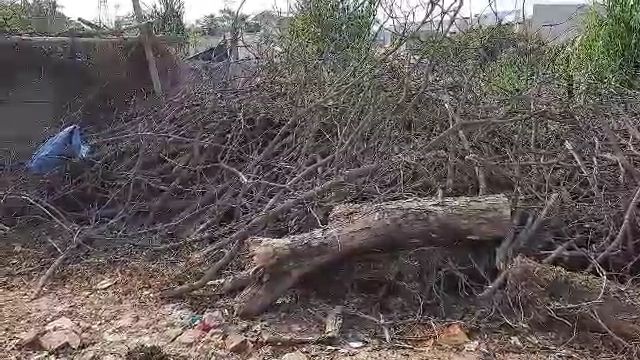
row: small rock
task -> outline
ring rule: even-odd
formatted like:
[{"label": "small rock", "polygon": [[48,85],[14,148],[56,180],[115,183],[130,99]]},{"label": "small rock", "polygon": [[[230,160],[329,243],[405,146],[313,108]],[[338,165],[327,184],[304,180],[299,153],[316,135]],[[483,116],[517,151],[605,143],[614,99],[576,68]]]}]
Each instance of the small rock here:
[{"label": "small rock", "polygon": [[39,336],[40,332],[38,329],[32,329],[28,331],[19,335],[19,344],[17,344],[21,347],[24,347],[34,345],[38,339],[38,334]]},{"label": "small rock", "polygon": [[183,333],[183,329],[181,328],[173,328],[166,330],[164,334],[165,339],[169,342],[173,342],[175,340]]},{"label": "small rock", "polygon": [[241,353],[247,350],[250,346],[249,342],[244,336],[237,334],[231,334],[226,338],[225,343],[226,349],[231,352],[237,353]]},{"label": "small rock", "polygon": [[81,333],[80,328],[67,317],[62,317],[53,321],[46,325],[45,330],[46,331],[65,330],[69,330],[76,333]]},{"label": "small rock", "polygon": [[96,328],[96,326],[90,323],[83,321],[78,321],[78,325],[80,328],[82,332]]},{"label": "small rock", "polygon": [[365,343],[361,341],[350,341],[352,342],[348,342],[348,344],[351,348],[356,349],[357,349],[361,348],[365,346]]},{"label": "small rock", "polygon": [[64,329],[62,330],[50,331],[40,337],[39,341],[41,346],[45,349],[49,351],[54,351],[68,345],[74,349],[77,349],[80,345],[81,341],[80,336],[71,330]]},{"label": "small rock", "polygon": [[281,359],[282,360],[308,360],[308,357],[304,354],[299,351],[295,351],[295,352],[288,353],[284,355]]},{"label": "small rock", "polygon": [[116,283],[118,281],[116,280],[108,279],[108,278],[101,281],[93,287],[95,288],[93,289],[100,290],[104,290],[110,287]]},{"label": "small rock", "polygon": [[225,348],[225,343],[224,341],[225,337],[222,331],[223,330],[215,329],[206,334],[206,336],[200,341],[202,342],[212,346],[216,348],[223,349]]},{"label": "small rock", "polygon": [[138,321],[138,315],[132,312],[129,312],[125,314],[117,321],[116,326],[117,327],[119,328],[130,327]]},{"label": "small rock", "polygon": [[127,337],[121,334],[115,333],[109,333],[107,332],[102,335],[103,340],[104,340],[107,342],[121,342],[126,340],[128,338]]},{"label": "small rock", "polygon": [[181,334],[181,335],[177,337],[176,341],[183,344],[193,344],[206,335],[206,332],[204,332],[198,329],[189,329],[185,331]]}]

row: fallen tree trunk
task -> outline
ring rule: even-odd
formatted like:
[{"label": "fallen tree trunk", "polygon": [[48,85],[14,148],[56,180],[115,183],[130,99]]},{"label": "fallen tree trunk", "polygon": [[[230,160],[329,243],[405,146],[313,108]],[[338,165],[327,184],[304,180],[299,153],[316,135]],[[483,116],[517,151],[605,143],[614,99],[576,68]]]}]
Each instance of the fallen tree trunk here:
[{"label": "fallen tree trunk", "polygon": [[565,328],[571,337],[576,329],[583,329],[589,331],[609,334],[620,345],[627,346],[629,342],[637,342],[640,338],[640,301],[640,289],[622,285],[602,277],[570,272],[560,267],[540,264],[519,256],[509,270],[509,278],[507,284],[507,294],[510,299],[509,303],[521,313],[517,317],[528,319],[531,324],[546,329],[554,325]]},{"label": "fallen tree trunk", "polygon": [[304,276],[325,266],[361,254],[429,247],[449,248],[478,246],[478,242],[494,245],[501,241],[510,227],[510,204],[505,196],[466,197],[443,199],[418,199],[392,202],[374,205],[351,205],[338,207],[331,215],[329,225],[311,232],[279,239],[253,238],[249,240],[253,264],[253,281],[239,296],[240,304],[236,311],[241,316],[253,316],[262,312]]}]

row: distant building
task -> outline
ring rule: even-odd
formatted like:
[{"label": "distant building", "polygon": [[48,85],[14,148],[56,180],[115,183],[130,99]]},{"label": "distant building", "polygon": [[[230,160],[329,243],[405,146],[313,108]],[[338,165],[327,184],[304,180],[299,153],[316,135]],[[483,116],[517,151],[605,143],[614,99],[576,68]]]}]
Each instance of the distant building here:
[{"label": "distant building", "polygon": [[467,17],[459,17],[454,20],[454,22],[449,31],[449,34],[453,35],[467,31],[471,28],[472,24],[471,18]]},{"label": "distant building", "polygon": [[503,24],[510,24],[517,25],[522,23],[523,15],[521,10],[513,9],[515,10],[504,11],[488,12],[474,15],[473,17],[458,17],[452,20],[451,18],[437,19],[425,22],[416,32],[415,28],[420,25],[416,23],[405,26],[403,24],[403,29],[407,33],[413,32],[415,38],[424,40],[435,35],[446,33],[445,35],[453,35],[465,32],[474,27],[491,26]]},{"label": "distant building", "polygon": [[281,30],[287,26],[289,19],[288,17],[275,12],[273,11],[267,10],[259,13],[251,17],[249,20],[258,24],[262,30],[268,31],[272,31]]},{"label": "distant building", "polygon": [[529,30],[531,33],[535,33],[547,40],[555,42],[562,42],[569,41],[577,36],[580,32],[583,26],[584,16],[590,11],[591,6],[587,4],[573,3],[534,3],[533,8],[533,13]]},{"label": "distant building", "polygon": [[474,15],[472,22],[472,26],[491,26],[503,24],[518,24],[522,22],[523,18],[523,14],[521,9],[511,9],[513,10],[499,11],[493,11],[489,10],[482,13]]},{"label": "distant building", "polygon": [[525,9],[518,9],[494,11],[490,9],[470,17],[457,17],[451,25],[451,19],[437,19],[421,24],[417,23],[401,24],[392,29],[383,29],[376,34],[376,42],[378,46],[388,46],[392,43],[394,38],[403,34],[411,35],[414,40],[426,40],[431,37],[441,34],[448,29],[447,35],[453,35],[467,31],[472,28],[500,25],[513,25],[515,31],[526,31],[530,33],[536,33],[544,39],[555,42],[563,42],[575,38],[581,30],[584,16],[591,9],[591,5],[580,3],[570,3],[544,2],[550,0],[534,0],[534,3]]}]

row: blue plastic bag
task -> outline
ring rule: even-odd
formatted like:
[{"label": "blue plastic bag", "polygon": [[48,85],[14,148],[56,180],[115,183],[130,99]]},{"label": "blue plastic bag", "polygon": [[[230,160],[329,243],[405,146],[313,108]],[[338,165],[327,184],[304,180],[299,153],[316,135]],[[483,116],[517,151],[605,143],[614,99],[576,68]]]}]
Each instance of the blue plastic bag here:
[{"label": "blue plastic bag", "polygon": [[82,159],[87,157],[89,153],[89,148],[85,143],[80,130],[80,126],[73,125],[66,128],[48,140],[36,151],[27,165],[27,168],[32,172],[38,174],[48,173],[64,165],[67,161],[75,159]]}]

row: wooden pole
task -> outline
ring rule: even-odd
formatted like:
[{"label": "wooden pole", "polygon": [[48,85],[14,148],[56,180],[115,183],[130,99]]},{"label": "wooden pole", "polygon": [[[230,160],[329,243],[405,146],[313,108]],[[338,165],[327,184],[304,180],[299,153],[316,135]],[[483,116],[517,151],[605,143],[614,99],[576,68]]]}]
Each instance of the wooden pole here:
[{"label": "wooden pole", "polygon": [[139,0],[132,0],[133,7],[137,22],[141,25],[140,32],[151,79],[153,84],[155,94],[159,97],[162,97],[162,89],[159,77],[156,63],[151,46],[151,39],[153,36],[153,32],[150,24],[144,22],[143,15]]}]

